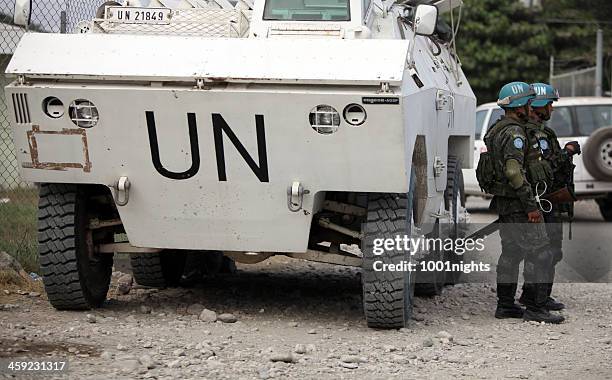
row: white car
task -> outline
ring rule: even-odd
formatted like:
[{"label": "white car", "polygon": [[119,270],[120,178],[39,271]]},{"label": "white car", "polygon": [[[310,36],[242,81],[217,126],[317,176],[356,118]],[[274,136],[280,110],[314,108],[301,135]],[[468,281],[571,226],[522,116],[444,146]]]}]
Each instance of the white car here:
[{"label": "white car", "polygon": [[[566,142],[575,140],[580,143],[583,153],[574,157],[575,170],[574,175],[576,195],[581,199],[595,198],[605,220],[612,221],[612,98],[600,97],[566,97],[554,103],[554,111],[551,119],[548,123],[557,133],[562,147]],[[477,107],[475,122],[474,168],[477,166],[480,154],[487,149],[482,139],[488,129],[503,114],[503,110],[494,103],[487,103]],[[476,179],[475,169],[464,169],[465,190],[467,195],[487,196],[481,190]]]}]

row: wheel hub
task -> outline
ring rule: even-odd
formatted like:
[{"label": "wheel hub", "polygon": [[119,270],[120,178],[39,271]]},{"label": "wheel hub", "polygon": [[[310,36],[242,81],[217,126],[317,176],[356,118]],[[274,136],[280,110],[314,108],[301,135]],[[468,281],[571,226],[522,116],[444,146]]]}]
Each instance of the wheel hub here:
[{"label": "wheel hub", "polygon": [[604,167],[608,169],[612,170],[612,139],[607,139],[609,140],[604,141],[601,146],[601,158],[604,164]]}]

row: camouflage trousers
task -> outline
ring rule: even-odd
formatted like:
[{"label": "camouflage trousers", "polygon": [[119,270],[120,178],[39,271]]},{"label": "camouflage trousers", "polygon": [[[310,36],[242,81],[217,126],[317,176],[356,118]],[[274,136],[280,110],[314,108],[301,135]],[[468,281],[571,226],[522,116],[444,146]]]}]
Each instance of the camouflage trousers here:
[{"label": "camouflage trousers", "polygon": [[555,276],[555,267],[563,258],[562,244],[563,238],[563,224],[559,214],[555,207],[552,212],[544,214],[544,218],[546,229],[550,244],[550,249],[552,252],[552,262],[549,274],[547,295],[550,296]]},{"label": "camouflage trousers", "polygon": [[546,229],[547,234],[550,244],[550,248],[553,252],[553,266],[562,260],[563,256],[562,250],[563,232],[563,226],[562,221],[558,212],[554,207],[551,213],[544,213],[544,218]]},{"label": "camouflage trousers", "polygon": [[518,212],[500,216],[500,233],[502,250],[497,267],[498,301],[500,305],[513,305],[516,292],[520,263],[524,260],[524,270],[523,274],[525,279],[524,296],[525,303],[528,308],[542,308],[548,296],[547,291],[553,264],[553,255],[545,223],[529,223],[526,212]]}]

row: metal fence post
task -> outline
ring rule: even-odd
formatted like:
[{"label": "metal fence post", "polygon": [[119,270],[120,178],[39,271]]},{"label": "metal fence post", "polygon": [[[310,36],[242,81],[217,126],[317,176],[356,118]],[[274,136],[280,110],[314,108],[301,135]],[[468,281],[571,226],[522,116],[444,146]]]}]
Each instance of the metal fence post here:
[{"label": "metal fence post", "polygon": [[64,34],[66,33],[67,21],[67,15],[66,11],[61,11],[60,16],[60,33]]},{"label": "metal fence post", "polygon": [[602,91],[603,69],[603,32],[601,28],[597,29],[596,52],[596,63],[595,86],[595,96],[602,96]]}]

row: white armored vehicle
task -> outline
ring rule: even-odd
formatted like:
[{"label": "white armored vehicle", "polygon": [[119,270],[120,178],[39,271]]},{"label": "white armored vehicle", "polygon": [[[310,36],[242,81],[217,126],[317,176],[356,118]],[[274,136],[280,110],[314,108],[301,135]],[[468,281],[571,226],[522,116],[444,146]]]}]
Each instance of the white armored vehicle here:
[{"label": "white armored vehicle", "polygon": [[6,71],[16,79],[5,88],[22,178],[40,185],[39,224],[40,261],[49,300],[57,309],[83,309],[101,306],[107,294],[114,252],[129,252],[136,280],[146,286],[167,286],[177,282],[195,254],[222,267],[234,261],[252,263],[276,254],[341,265],[362,266],[364,314],[370,327],[401,328],[410,317],[414,289],[432,295],[454,279],[453,273],[377,270],[389,263],[449,259],[444,251],[420,252],[416,255],[389,245],[381,256],[374,251],[375,239],[411,234],[434,234],[441,223],[457,226],[463,219],[462,167],[471,167],[476,99],[462,71],[454,47],[461,1],[299,0],[258,0],[233,4],[223,0],[143,0],[104,4],[95,20],[80,22],[75,34],[25,34]]}]

